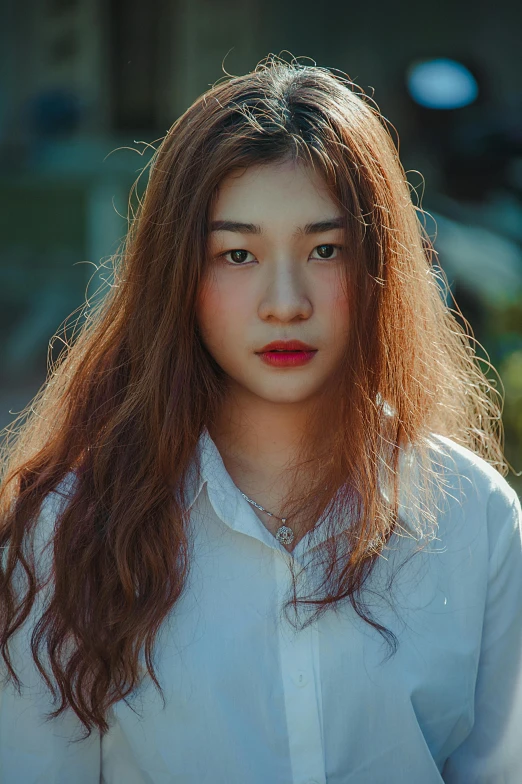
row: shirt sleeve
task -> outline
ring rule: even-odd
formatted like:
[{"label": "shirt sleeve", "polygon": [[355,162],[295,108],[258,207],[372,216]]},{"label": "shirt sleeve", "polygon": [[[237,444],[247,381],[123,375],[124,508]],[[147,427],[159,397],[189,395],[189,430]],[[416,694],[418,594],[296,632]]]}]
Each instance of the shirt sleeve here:
[{"label": "shirt sleeve", "polygon": [[[101,745],[99,733],[95,728],[88,739],[80,740],[86,730],[70,707],[56,718],[46,721],[46,715],[57,707],[33,660],[30,645],[31,635],[36,621],[41,613],[43,600],[39,593],[29,617],[25,623],[9,640],[9,649],[13,666],[21,682],[20,695],[11,680],[4,684],[6,670],[4,661],[0,658],[0,783],[5,784],[88,784],[99,784],[101,772]],[[55,499],[46,499],[37,523],[37,547],[47,542],[56,512]]]},{"label": "shirt sleeve", "polygon": [[465,740],[447,760],[442,773],[444,781],[448,784],[518,784],[522,781],[522,512],[520,502],[513,490],[505,483],[491,493],[488,503],[488,532],[490,549],[487,596],[484,616],[481,648],[475,693],[474,722],[471,732]]}]

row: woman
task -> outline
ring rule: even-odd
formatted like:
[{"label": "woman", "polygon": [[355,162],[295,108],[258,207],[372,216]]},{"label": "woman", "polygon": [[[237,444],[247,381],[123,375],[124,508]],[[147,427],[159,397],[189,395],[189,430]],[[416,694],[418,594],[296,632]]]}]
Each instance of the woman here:
[{"label": "woman", "polygon": [[343,76],[270,57],[247,75],[220,83],[195,102],[170,130],[151,162],[150,180],[104,301],[85,321],[74,344],[53,370],[8,454],[2,489],[1,647],[6,675],[0,706],[0,767],[2,782],[159,782],[261,784],[374,782],[519,782],[522,769],[522,641],[521,503],[497,468],[505,469],[498,430],[500,412],[465,333],[448,310],[393,142],[377,109]]}]

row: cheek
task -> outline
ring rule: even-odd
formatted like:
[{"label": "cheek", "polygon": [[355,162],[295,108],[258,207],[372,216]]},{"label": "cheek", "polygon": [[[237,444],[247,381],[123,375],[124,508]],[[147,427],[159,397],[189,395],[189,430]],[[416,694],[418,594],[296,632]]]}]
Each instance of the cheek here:
[{"label": "cheek", "polygon": [[245,323],[247,316],[248,306],[244,292],[238,291],[236,286],[225,285],[216,280],[211,280],[203,286],[197,299],[197,320],[203,338],[208,346],[216,347],[228,344],[230,339],[242,333],[242,327]]},{"label": "cheek", "polygon": [[204,283],[199,292],[196,301],[196,319],[199,330],[205,344],[209,347],[209,341],[213,333],[213,329],[216,319],[216,307],[218,298],[215,286],[209,283]]},{"label": "cheek", "polygon": [[339,274],[335,274],[329,281],[324,281],[324,285],[316,287],[316,300],[323,314],[330,322],[333,329],[337,332],[345,332],[348,327],[352,307],[350,289],[347,283],[343,283]]}]

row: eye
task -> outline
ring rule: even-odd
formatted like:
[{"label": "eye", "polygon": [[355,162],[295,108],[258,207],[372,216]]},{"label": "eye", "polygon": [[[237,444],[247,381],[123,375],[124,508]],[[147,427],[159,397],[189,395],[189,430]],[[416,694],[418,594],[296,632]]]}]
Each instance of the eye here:
[{"label": "eye", "polygon": [[[253,259],[254,259],[253,254],[244,249],[234,249],[221,254],[220,254],[218,258],[222,258],[228,263],[234,266],[239,266],[244,265]],[[324,260],[333,260],[337,259],[342,248],[342,246],[331,244],[322,244],[313,249],[318,252],[318,256],[313,256],[310,258],[318,258]],[[248,255],[252,257],[252,259],[248,259]]]},{"label": "eye", "polygon": [[325,244],[317,246],[313,249],[318,252],[318,257],[324,260],[336,259],[342,249],[341,246],[330,244]]},{"label": "eye", "polygon": [[[247,261],[247,256],[252,255],[250,252],[243,249],[235,249],[230,251],[220,254],[220,258],[224,259],[229,263],[236,266],[239,266],[243,264]],[[226,257],[231,257],[230,259]]]}]

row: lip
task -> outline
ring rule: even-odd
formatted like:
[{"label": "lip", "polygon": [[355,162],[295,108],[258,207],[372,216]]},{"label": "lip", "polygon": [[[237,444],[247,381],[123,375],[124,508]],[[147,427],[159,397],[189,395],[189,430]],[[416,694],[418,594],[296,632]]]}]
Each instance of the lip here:
[{"label": "lip", "polygon": [[317,350],[301,341],[295,340],[287,341],[275,341],[265,346],[260,352],[256,352],[262,361],[266,364],[273,367],[297,367],[307,364],[316,354]]},{"label": "lip", "polygon": [[267,352],[279,350],[288,351],[303,351],[305,352],[316,351],[315,348],[298,340],[294,340],[282,341],[280,340],[271,342],[255,353],[261,354]]},{"label": "lip", "polygon": [[297,351],[268,351],[259,354],[261,361],[268,365],[277,368],[290,367],[298,367],[306,364],[311,361],[317,352],[316,350],[308,351],[299,350]]}]

